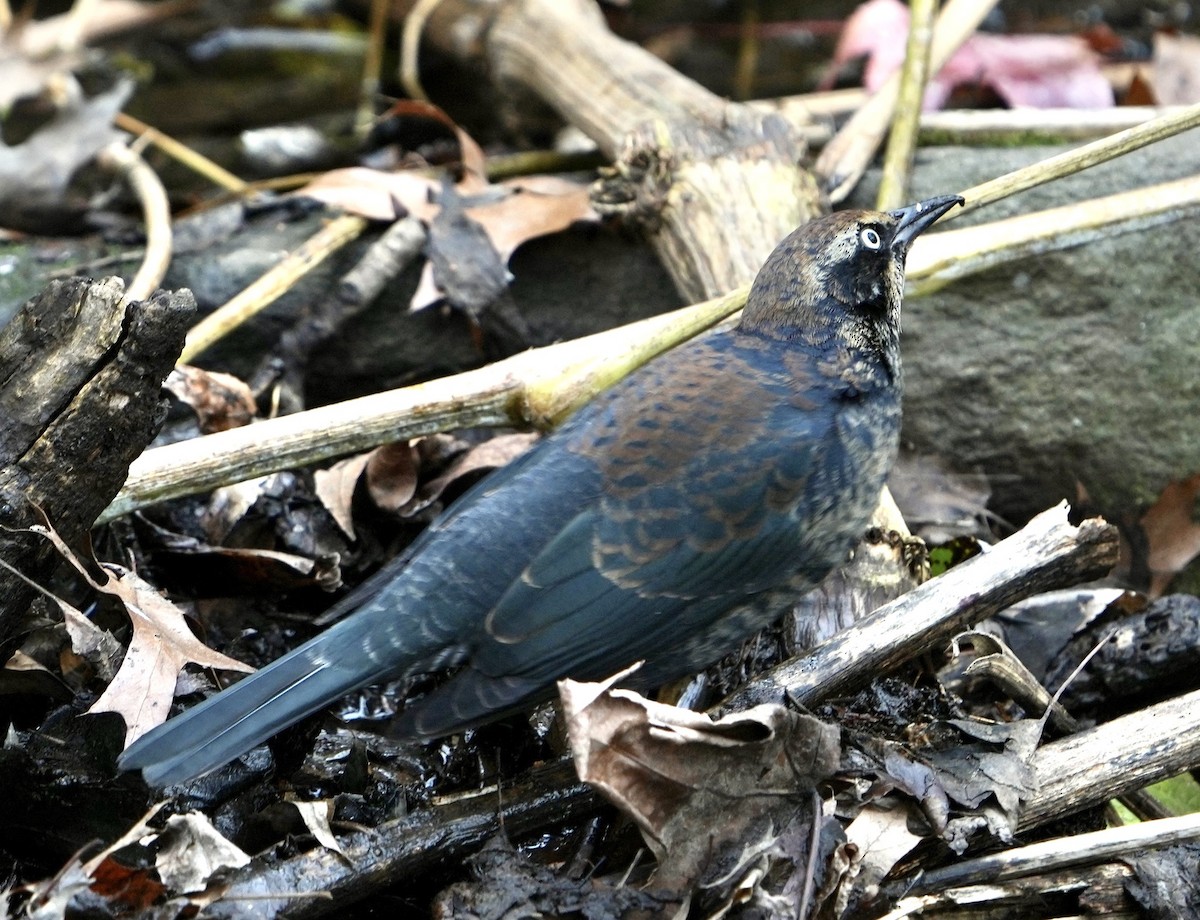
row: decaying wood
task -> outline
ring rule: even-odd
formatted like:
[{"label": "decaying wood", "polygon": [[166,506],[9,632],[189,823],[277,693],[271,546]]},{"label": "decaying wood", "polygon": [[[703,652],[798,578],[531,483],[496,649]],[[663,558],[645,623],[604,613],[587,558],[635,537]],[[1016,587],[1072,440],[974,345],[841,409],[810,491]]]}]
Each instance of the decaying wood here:
[{"label": "decaying wood", "polygon": [[1139,855],[1149,849],[1193,841],[1200,837],[1200,815],[1189,814],[1044,841],[965,861],[925,873],[911,889],[916,894],[972,884],[989,883],[1039,874],[1056,869],[1093,864],[1127,855]]},{"label": "decaying wood", "polygon": [[[511,787],[487,790],[445,804],[426,808],[378,827],[338,838],[344,854],[320,848],[265,866],[258,860],[230,875],[230,886],[219,901],[205,909],[205,917],[216,918],[272,917],[303,918],[343,914],[347,904],[429,870],[447,860],[461,859],[502,830],[513,837],[581,818],[602,805],[598,794],[577,780],[570,760],[562,760],[534,773],[525,781]],[[333,899],[314,897],[328,891]]]},{"label": "decaying wood", "polygon": [[[44,540],[15,531],[48,520],[69,543],[82,539],[125,481],[129,464],[153,438],[166,411],[160,385],[174,364],[196,305],[189,291],[160,292],[145,302],[124,303],[121,280],[70,279],[51,283],[42,294],[28,302],[0,334],[0,496],[0,557],[33,578],[44,577],[54,553]],[[0,572],[0,647],[13,637],[27,611],[31,589],[6,569]]]},{"label": "decaying wood", "polygon": [[1020,825],[1023,830],[1081,809],[1101,804],[1124,793],[1200,766],[1200,723],[1195,716],[1200,710],[1200,691],[1195,691],[1104,723],[1087,731],[1050,743],[1039,750],[1033,763],[1038,791],[1022,810]]},{"label": "decaying wood", "polygon": [[484,61],[501,86],[519,85],[550,105],[568,122],[582,129],[614,163],[613,173],[598,186],[597,205],[641,224],[681,293],[689,302],[715,296],[749,282],[777,241],[819,212],[819,195],[813,178],[797,164],[806,152],[803,132],[778,115],[721,99],[680,74],[647,51],[610,33],[597,7],[587,0],[515,0],[494,6],[471,3],[446,3],[430,16],[429,33],[448,52],[471,64]]},{"label": "decaying wood", "polygon": [[[1077,867],[994,883],[982,883],[902,899],[891,912],[883,916],[880,920],[902,920],[907,917],[925,920],[1024,920],[1048,917],[1102,917],[1108,920],[1139,920],[1147,915],[1136,908],[1125,893],[1125,886],[1134,874],[1130,867],[1121,863],[1107,863],[1083,868]],[[1080,909],[1081,901],[1086,903],[1086,909]]]}]

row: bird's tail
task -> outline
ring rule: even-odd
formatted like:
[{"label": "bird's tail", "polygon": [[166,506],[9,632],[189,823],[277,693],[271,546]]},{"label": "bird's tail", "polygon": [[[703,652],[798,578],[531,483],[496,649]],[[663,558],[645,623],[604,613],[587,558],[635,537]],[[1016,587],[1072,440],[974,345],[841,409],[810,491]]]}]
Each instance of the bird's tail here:
[{"label": "bird's tail", "polygon": [[197,777],[238,757],[290,725],[328,705],[330,701],[356,689],[363,682],[358,675],[314,661],[307,647],[302,647],[143,735],[120,756],[117,766],[124,770],[141,769],[147,784],[162,787]]},{"label": "bird's tail", "polygon": [[124,770],[140,769],[147,783],[159,787],[189,780],[229,762],[289,726],[351,692],[408,670],[438,650],[438,640],[426,631],[404,629],[398,617],[384,604],[375,609],[358,612],[261,670],[143,735],[122,754],[117,765]]}]

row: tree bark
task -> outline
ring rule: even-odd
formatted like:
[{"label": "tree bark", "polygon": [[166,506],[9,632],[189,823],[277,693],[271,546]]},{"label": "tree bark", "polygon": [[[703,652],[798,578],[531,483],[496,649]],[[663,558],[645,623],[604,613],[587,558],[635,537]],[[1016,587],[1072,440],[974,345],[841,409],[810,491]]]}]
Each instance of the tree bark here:
[{"label": "tree bark", "polygon": [[506,92],[514,84],[535,95],[588,135],[615,164],[594,189],[594,201],[603,212],[619,214],[643,229],[685,300],[695,301],[718,295],[749,282],[779,239],[820,212],[820,196],[814,179],[799,164],[807,149],[797,126],[777,115],[723,100],[679,73],[643,49],[612,34],[592,0],[513,0],[501,4],[449,3],[431,17],[427,35],[445,51],[467,63],[483,63]]},{"label": "tree bark", "polygon": [[[29,302],[0,333],[0,445],[0,557],[28,577],[44,584],[57,559],[48,542],[23,530],[35,524],[49,523],[71,544],[81,540],[124,483],[129,465],[155,436],[166,410],[160,385],[173,366],[195,307],[190,291],[160,292],[146,302],[124,303],[121,280],[113,278],[98,282],[80,278],[54,282]],[[9,648],[25,617],[34,590],[10,570],[0,570],[0,651]]]}]

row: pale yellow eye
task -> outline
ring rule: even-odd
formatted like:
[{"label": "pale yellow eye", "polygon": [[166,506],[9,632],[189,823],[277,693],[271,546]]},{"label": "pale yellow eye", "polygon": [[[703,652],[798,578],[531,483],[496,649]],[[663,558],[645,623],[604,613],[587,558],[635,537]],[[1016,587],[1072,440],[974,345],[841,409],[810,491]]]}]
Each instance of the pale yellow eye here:
[{"label": "pale yellow eye", "polygon": [[882,244],[882,240],[879,232],[870,226],[861,230],[860,235],[860,240],[863,246],[872,250],[878,250]]}]

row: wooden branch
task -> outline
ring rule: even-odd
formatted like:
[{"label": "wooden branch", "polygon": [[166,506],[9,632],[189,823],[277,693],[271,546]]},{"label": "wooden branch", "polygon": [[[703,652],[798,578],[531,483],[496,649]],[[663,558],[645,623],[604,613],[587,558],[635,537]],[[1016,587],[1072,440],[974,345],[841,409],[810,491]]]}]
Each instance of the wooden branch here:
[{"label": "wooden branch", "polygon": [[646,360],[728,316],[745,301],[742,295],[722,298],[572,341],[529,351],[474,371],[285,416],[152,449],[138,458],[130,468],[128,482],[100,519],[105,522],[150,504],[210,489],[274,471],[298,467],[397,440],[461,427],[506,425],[549,427]]},{"label": "wooden branch", "polygon": [[[642,226],[684,298],[693,301],[722,294],[750,281],[777,241],[820,211],[818,191],[811,176],[797,165],[806,150],[802,132],[777,115],[720,99],[641,48],[612,35],[591,0],[515,0],[500,6],[489,29],[478,31],[490,71],[502,83],[521,84],[590,136],[607,156],[616,160],[615,169],[594,194],[598,207]],[[458,41],[450,50],[469,60],[475,47]],[[447,34],[448,24],[435,13],[430,19],[430,29]]]},{"label": "wooden branch", "polygon": [[1023,830],[1116,797],[1200,765],[1200,690],[1154,705],[1044,746],[1038,751],[1033,763],[1037,792],[1022,808],[1019,827]]},{"label": "wooden branch", "polygon": [[1189,814],[1044,841],[956,863],[924,873],[911,889],[914,894],[975,883],[990,883],[1023,876],[1040,874],[1049,870],[1097,863],[1128,854],[1141,855],[1148,848],[1163,847],[1200,839],[1200,815]]},{"label": "wooden branch", "polygon": [[[262,858],[231,874],[230,884],[220,900],[205,908],[204,916],[215,919],[254,916],[284,916],[290,920],[344,913],[347,904],[449,861],[463,859],[500,831],[516,837],[577,819],[603,806],[598,794],[577,780],[569,758],[535,771],[521,784],[501,789],[494,788],[415,812],[372,829],[338,837],[343,854],[320,847],[290,858],[266,863]],[[333,899],[315,897],[323,892],[331,893]]]},{"label": "wooden branch", "polygon": [[783,702],[787,697],[810,707],[821,700],[846,693],[903,662],[940,647],[967,624],[982,620],[1031,595],[1105,575],[1117,561],[1118,535],[1115,527],[1098,519],[1084,521],[1078,528],[1069,524],[1065,502],[1035,517],[1024,529],[943,576],[931,580],[847,628],[806,655],[776,667],[724,700],[718,708],[722,711],[741,710],[761,702]]}]

